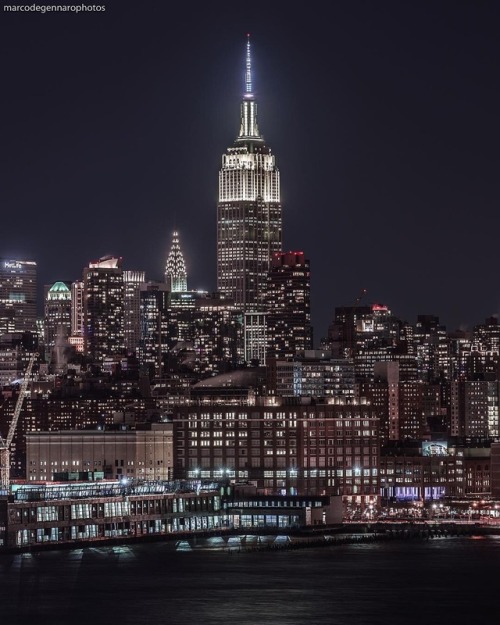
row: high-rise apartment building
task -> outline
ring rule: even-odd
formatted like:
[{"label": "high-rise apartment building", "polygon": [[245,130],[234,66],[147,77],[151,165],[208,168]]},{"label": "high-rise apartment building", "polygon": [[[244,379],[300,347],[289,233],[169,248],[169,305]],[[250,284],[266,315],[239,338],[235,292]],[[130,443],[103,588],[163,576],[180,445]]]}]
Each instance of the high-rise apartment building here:
[{"label": "high-rise apartment building", "polygon": [[451,383],[450,414],[450,432],[452,436],[457,436],[473,438],[498,438],[500,434],[499,420],[500,390],[498,380],[485,381],[480,379],[475,381],[457,381]]},{"label": "high-rise apartment building", "polygon": [[24,260],[2,259],[0,263],[0,334],[15,332],[36,332],[37,271],[36,262]]},{"label": "high-rise apartment building", "polygon": [[84,285],[82,280],[78,280],[73,282],[71,286],[71,300],[72,304],[71,321],[71,332],[72,336],[83,336],[84,332]]},{"label": "high-rise apartment building", "polygon": [[168,350],[167,316],[168,304],[168,293],[167,286],[162,283],[149,282],[141,285],[139,297],[140,339],[137,353],[140,365],[149,369],[151,374],[161,375],[163,354]]},{"label": "high-rise apartment building", "polygon": [[89,264],[84,270],[84,330],[85,352],[96,362],[101,363],[106,356],[122,353],[124,349],[124,282],[121,258],[106,256]]},{"label": "high-rise apartment building", "polygon": [[272,254],[282,249],[282,215],[279,172],[274,157],[259,130],[257,118],[257,105],[253,91],[250,46],[248,38],[246,52],[245,89],[241,106],[241,122],[239,134],[234,143],[222,157],[222,167],[219,173],[219,198],[217,212],[217,288],[224,298],[234,300],[235,304],[245,312],[264,310],[263,301]]},{"label": "high-rise apartment building", "polygon": [[310,306],[310,265],[303,252],[273,253],[268,279],[267,294],[267,305],[268,309],[267,322],[268,357],[281,358],[291,358],[312,348],[312,332]]},{"label": "high-rise apartment building", "polygon": [[219,373],[234,369],[243,362],[243,316],[231,300],[225,300],[216,295],[210,295],[203,291],[191,291],[182,293],[171,293],[169,297],[168,316],[168,345],[173,354],[185,350],[192,351],[188,366],[192,371],[202,375]]},{"label": "high-rise apartment building", "polygon": [[123,271],[124,293],[124,338],[125,348],[128,353],[135,354],[140,342],[140,297],[141,287],[146,280],[144,271]]},{"label": "high-rise apartment building", "polygon": [[78,353],[84,353],[84,285],[83,280],[78,280],[71,283],[71,333],[69,338],[69,342]]}]

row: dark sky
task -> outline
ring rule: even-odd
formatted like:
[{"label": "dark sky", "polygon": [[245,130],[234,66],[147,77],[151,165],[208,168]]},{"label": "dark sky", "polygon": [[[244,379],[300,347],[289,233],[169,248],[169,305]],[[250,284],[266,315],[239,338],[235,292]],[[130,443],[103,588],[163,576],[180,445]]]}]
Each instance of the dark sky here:
[{"label": "dark sky", "polygon": [[40,284],[79,278],[87,261],[109,253],[123,256],[126,269],[146,269],[149,279],[160,279],[175,224],[188,261],[189,287],[215,289],[215,254],[217,183],[221,155],[238,133],[246,32],[252,34],[255,88],[259,104],[260,128],[276,155],[282,178],[285,249],[303,249],[311,260],[315,341],[324,335],[335,306],[351,305],[363,287],[368,291],[365,302],[387,303],[395,315],[414,322],[418,313],[437,314],[450,329],[472,325],[500,311],[499,264],[500,57],[499,30],[500,6],[497,2],[364,2],[354,0],[330,3],[308,2],[296,9],[279,2],[179,4],[155,0],[107,1],[105,13],[0,14],[1,90],[0,256],[36,259],[39,265]]}]

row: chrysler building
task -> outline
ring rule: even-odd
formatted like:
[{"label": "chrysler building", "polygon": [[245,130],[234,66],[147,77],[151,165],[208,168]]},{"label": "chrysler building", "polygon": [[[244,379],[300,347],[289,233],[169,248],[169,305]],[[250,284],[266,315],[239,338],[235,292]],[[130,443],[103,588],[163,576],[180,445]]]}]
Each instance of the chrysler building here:
[{"label": "chrysler building", "polygon": [[178,292],[183,292],[187,291],[187,273],[184,258],[180,246],[178,233],[174,230],[171,248],[166,262],[165,273],[165,279],[168,289],[171,293]]},{"label": "chrysler building", "polygon": [[259,130],[257,115],[257,104],[253,91],[250,40],[248,36],[246,47],[245,88],[241,104],[241,114],[240,131],[234,143],[222,157],[222,165],[219,175],[219,196],[217,212],[217,288],[223,297],[231,299],[246,312],[263,310],[266,284],[272,254],[282,250],[282,210],[280,200],[280,179],[274,156]]}]

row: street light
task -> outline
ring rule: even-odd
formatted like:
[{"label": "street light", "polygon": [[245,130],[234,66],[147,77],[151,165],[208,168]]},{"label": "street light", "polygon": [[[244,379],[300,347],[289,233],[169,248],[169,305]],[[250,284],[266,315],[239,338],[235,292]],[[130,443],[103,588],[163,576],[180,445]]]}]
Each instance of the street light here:
[{"label": "street light", "polygon": [[471,523],[473,510],[477,507],[477,503],[473,501],[472,506],[469,507],[468,513],[469,517],[468,522]]}]

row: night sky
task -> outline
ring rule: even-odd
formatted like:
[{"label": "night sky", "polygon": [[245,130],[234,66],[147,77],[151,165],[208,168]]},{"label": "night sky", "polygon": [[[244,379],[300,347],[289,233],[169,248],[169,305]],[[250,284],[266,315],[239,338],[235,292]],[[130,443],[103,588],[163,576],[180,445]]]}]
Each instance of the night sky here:
[{"label": "night sky", "polygon": [[43,283],[79,279],[88,261],[110,253],[123,256],[126,269],[146,269],[148,279],[161,279],[173,229],[178,228],[188,267],[190,288],[215,289],[216,208],[220,157],[238,133],[246,34],[251,32],[260,128],[276,156],[281,171],[285,249],[304,250],[311,261],[315,344],[324,336],[335,306],[351,305],[364,287],[368,290],[364,303],[386,303],[398,317],[414,322],[417,314],[437,314],[449,329],[469,327],[500,311],[499,246],[500,46],[499,42],[500,4],[496,2],[349,1],[328,3],[303,3],[299,11],[284,3],[206,2],[203,6],[146,0],[107,0],[105,13],[35,14],[0,12],[2,94],[0,100],[0,256],[38,261],[41,297]]}]

